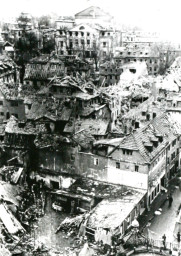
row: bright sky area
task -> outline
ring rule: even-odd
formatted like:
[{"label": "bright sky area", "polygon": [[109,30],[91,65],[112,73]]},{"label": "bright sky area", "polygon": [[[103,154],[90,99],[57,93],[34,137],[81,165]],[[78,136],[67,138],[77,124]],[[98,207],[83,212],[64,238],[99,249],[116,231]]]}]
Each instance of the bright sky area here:
[{"label": "bright sky area", "polygon": [[5,18],[14,16],[18,16],[22,11],[27,12],[35,16],[40,16],[44,14],[55,13],[59,15],[73,15],[78,12],[90,6],[95,5],[100,7],[107,11],[118,19],[120,23],[129,24],[140,25],[148,30],[157,31],[162,31],[162,34],[167,38],[174,37],[175,40],[181,42],[180,27],[180,20],[181,0],[49,0],[9,0],[7,1],[2,1],[0,11],[0,17]]}]

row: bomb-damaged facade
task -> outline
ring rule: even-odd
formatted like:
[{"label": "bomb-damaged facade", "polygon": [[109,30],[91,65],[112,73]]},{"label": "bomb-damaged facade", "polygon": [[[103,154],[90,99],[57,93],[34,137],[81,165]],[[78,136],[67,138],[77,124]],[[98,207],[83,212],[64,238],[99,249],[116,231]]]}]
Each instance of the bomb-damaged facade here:
[{"label": "bomb-damaged facade", "polygon": [[[22,84],[18,76],[22,69],[14,61],[8,56],[0,56],[0,187],[0,220],[3,231],[2,249],[14,253],[14,249],[9,246],[9,236],[15,247],[17,237],[21,240],[18,249],[22,252],[24,243],[26,251],[46,250],[41,246],[35,246],[38,239],[42,239],[39,220],[42,220],[44,226],[50,224],[54,227],[48,216],[55,216],[53,222],[61,220],[54,231],[56,245],[61,244],[64,251],[63,230],[69,243],[70,238],[79,235],[80,243],[77,247],[82,251],[87,241],[94,241],[94,245],[91,249],[95,252],[107,248],[106,255],[119,255],[110,253],[118,245],[117,252],[129,253],[124,242],[129,237],[136,234],[135,239],[141,236],[145,243],[149,246],[150,240],[137,230],[143,230],[150,220],[148,216],[155,213],[154,206],[163,201],[166,196],[171,197],[169,190],[170,183],[180,175],[180,139],[181,133],[180,110],[180,81],[181,61],[178,48],[170,47],[166,41],[161,48],[157,34],[144,34],[138,31],[124,31],[115,26],[114,18],[100,8],[92,6],[78,13],[73,17],[60,17],[56,22],[56,28],[39,29],[38,34],[45,33],[53,37],[56,47],[51,53],[46,53],[42,50],[43,44],[39,41],[39,52],[27,61]],[[27,31],[37,30],[36,25],[27,23],[25,29],[16,24],[19,38]],[[37,223],[37,234],[33,222]],[[11,45],[6,42],[6,47]],[[160,204],[156,210],[160,210]],[[22,15],[27,18],[27,14]]]}]

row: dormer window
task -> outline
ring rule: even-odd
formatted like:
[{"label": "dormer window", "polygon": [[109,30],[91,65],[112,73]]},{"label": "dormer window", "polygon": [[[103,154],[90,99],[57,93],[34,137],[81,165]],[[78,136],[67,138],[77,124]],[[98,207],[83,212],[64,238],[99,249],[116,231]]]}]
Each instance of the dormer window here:
[{"label": "dormer window", "polygon": [[148,142],[144,143],[145,148],[150,152],[154,151],[153,150],[153,144],[151,142]]},{"label": "dormer window", "polygon": [[151,138],[151,142],[153,143],[154,147],[157,147],[158,145],[158,138],[153,138],[155,137]]},{"label": "dormer window", "polygon": [[159,140],[159,142],[162,142],[163,140],[163,135],[158,133],[155,135]]}]

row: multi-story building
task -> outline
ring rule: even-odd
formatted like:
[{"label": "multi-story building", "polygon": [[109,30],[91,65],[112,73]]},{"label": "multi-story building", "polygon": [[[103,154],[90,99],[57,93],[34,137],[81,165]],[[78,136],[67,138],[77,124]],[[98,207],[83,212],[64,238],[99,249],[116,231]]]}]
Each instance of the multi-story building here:
[{"label": "multi-story building", "polygon": [[124,46],[133,45],[146,46],[150,46],[160,41],[160,34],[156,32],[150,32],[138,30],[133,31],[129,30],[131,31],[124,31],[122,34],[122,45]]},{"label": "multi-story building", "polygon": [[[59,22],[57,29],[56,41],[58,46],[58,52],[61,54],[75,54],[82,57],[87,58],[101,58],[112,57],[115,46],[120,46],[121,42],[121,35],[120,31],[116,30],[115,29],[110,21],[112,17],[108,15],[99,8],[97,7],[91,7],[75,15],[75,24],[71,19],[69,24]],[[106,22],[102,23],[104,16]]]},{"label": "multi-story building", "polygon": [[1,55],[0,58],[0,82],[5,83],[3,82],[10,83],[19,83],[19,69],[18,67],[15,63],[10,57],[3,55]]},{"label": "multi-story building", "polygon": [[147,199],[146,206],[149,207],[150,205],[161,191],[167,185],[167,181],[178,172],[179,164],[179,145],[180,135],[174,131],[174,123],[171,124],[167,114],[164,114],[155,118],[148,124],[144,127],[123,138],[119,138],[108,140],[102,140],[94,143],[93,154],[89,154],[81,152],[79,154],[79,159],[80,163],[78,172],[82,175],[91,175],[96,179],[123,185],[125,185],[145,189],[147,189]]},{"label": "multi-story building", "polygon": [[99,71],[100,79],[100,85],[106,87],[110,85],[118,84],[118,83],[120,79],[120,75],[122,72],[121,68],[114,64],[110,62],[106,62],[106,63],[100,65]]},{"label": "multi-story building", "polygon": [[26,65],[24,80],[24,84],[27,85],[31,85],[38,86],[47,85],[50,81],[49,79],[54,78],[52,77],[57,76],[62,77],[66,72],[64,62],[60,60],[61,59],[54,57],[49,56],[51,55],[42,55],[42,56],[34,58],[35,59],[30,60],[29,64]]},{"label": "multi-story building", "polygon": [[23,98],[19,97],[18,93],[18,89],[14,84],[12,85],[8,84],[10,85],[1,84],[0,87],[0,119],[1,121],[5,121],[9,119],[12,115],[16,117],[17,119],[21,121],[25,121],[26,120],[25,113],[25,107],[24,103]]},{"label": "multi-story building", "polygon": [[147,47],[141,48],[142,47],[137,48],[129,47],[130,48],[122,47],[121,48],[117,48],[114,55],[114,59],[117,64],[121,66],[122,65],[126,63],[133,62],[143,62],[145,61],[147,65],[148,73],[152,75],[157,75],[160,70],[160,61],[161,63],[160,55],[159,51],[152,51],[151,48]]}]

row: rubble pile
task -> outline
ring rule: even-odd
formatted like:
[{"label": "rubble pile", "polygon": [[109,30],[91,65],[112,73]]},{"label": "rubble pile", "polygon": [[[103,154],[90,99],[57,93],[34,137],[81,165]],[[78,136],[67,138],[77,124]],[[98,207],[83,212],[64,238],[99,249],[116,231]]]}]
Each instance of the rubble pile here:
[{"label": "rubble pile", "polygon": [[130,195],[134,192],[131,189],[129,190],[125,187],[109,184],[99,181],[83,178],[78,178],[69,188],[69,190],[70,192],[79,193],[83,195],[88,196],[99,198],[120,198],[123,196],[127,195],[131,194]]},{"label": "rubble pile", "polygon": [[62,136],[60,136],[53,134],[38,134],[34,141],[34,142],[36,146],[36,147],[40,148],[47,147],[52,147],[52,148],[61,150],[63,146],[63,142],[67,141],[66,140],[66,138]]},{"label": "rubble pile", "polygon": [[6,123],[5,132],[9,133],[26,134],[35,134],[37,133],[37,129],[30,123],[28,123],[22,128],[19,127],[18,123],[18,119],[13,115],[11,115],[11,116],[7,124]]},{"label": "rubble pile", "polygon": [[39,98],[33,101],[31,109],[27,116],[28,119],[31,120],[37,119],[43,116],[46,116],[53,119],[54,121],[63,118],[61,117],[67,114],[63,112],[66,112],[66,110],[69,115],[71,114],[69,112],[72,110],[66,107],[65,106],[65,101],[48,97],[44,98]]},{"label": "rubble pile", "polygon": [[88,215],[89,214],[84,214],[71,218],[67,217],[60,225],[57,229],[56,232],[57,233],[59,231],[63,231],[67,232],[67,233],[69,236],[74,234],[77,232],[78,232],[79,227],[81,223]]},{"label": "rubble pile", "polygon": [[19,86],[15,84],[5,83],[1,83],[0,85],[0,89],[3,94],[7,100],[14,99],[20,99],[19,90]]}]

